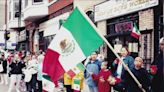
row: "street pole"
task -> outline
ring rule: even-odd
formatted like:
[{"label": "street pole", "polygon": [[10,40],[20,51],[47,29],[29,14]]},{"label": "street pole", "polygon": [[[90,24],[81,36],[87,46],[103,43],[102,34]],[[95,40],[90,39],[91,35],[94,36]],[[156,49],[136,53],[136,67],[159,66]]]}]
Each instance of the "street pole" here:
[{"label": "street pole", "polygon": [[[5,21],[6,27],[4,31],[6,32],[4,34],[6,35],[3,35],[6,36],[8,26],[7,21],[7,5],[8,7],[7,2],[9,0],[5,0]],[[5,45],[4,43],[5,47],[5,51],[7,48],[7,41],[5,37],[4,37],[5,39]]]},{"label": "street pole", "polygon": [[5,28],[5,36],[4,34],[5,42],[5,51],[7,48],[7,42],[6,38],[7,30]]}]

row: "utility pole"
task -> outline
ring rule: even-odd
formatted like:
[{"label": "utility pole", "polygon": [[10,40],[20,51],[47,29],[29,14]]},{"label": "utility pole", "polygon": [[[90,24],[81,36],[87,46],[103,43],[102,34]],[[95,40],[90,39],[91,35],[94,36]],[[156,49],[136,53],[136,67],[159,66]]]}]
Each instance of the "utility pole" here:
[{"label": "utility pole", "polygon": [[[4,37],[6,36],[8,27],[7,18],[7,11],[8,13],[7,8],[8,4],[7,6],[7,0],[5,0],[5,21],[6,27],[4,31],[5,31],[4,36]],[[6,37],[5,39],[5,45],[4,43],[5,47],[5,51],[7,48],[7,42]]]}]

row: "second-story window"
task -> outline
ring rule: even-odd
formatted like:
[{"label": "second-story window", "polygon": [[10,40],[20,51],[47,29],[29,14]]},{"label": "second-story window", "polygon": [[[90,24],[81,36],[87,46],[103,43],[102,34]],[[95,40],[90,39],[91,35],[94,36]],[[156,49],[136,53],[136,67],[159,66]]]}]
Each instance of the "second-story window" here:
[{"label": "second-story window", "polygon": [[19,16],[19,2],[14,2],[14,18],[18,18]]},{"label": "second-story window", "polygon": [[11,12],[12,12],[11,1],[9,3],[9,19],[10,21],[12,17]]},{"label": "second-story window", "polygon": [[25,7],[29,6],[28,5],[28,0],[25,0]]},{"label": "second-story window", "polygon": [[43,2],[43,0],[33,0],[33,3],[38,3]]}]

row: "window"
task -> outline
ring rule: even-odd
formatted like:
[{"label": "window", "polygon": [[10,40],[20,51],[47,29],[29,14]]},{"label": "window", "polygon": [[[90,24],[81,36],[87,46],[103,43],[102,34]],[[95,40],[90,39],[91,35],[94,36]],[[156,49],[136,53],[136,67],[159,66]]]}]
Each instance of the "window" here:
[{"label": "window", "polygon": [[25,9],[28,5],[28,0],[25,0]]},{"label": "window", "polygon": [[38,3],[43,2],[43,0],[33,0],[33,3]]},{"label": "window", "polygon": [[11,20],[11,13],[12,9],[11,4],[11,0],[9,3],[9,20]]},{"label": "window", "polygon": [[92,21],[93,23],[94,21],[94,15],[93,11],[87,11],[86,13],[88,16]]},{"label": "window", "polygon": [[13,9],[14,13],[14,18],[18,18],[19,16],[19,2],[14,2],[14,9],[13,7],[14,11]]}]

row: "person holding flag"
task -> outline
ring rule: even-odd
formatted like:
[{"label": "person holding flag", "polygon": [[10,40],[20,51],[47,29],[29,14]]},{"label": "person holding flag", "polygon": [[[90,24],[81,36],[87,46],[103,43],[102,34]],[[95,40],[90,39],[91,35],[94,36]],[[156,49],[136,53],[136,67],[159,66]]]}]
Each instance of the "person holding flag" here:
[{"label": "person holding flag", "polygon": [[[142,68],[143,62],[142,58],[140,57],[136,57],[134,62],[134,66],[135,67],[131,68],[130,69],[134,75],[135,75],[142,85],[142,86],[146,91],[147,92],[151,92],[150,89],[150,77],[148,73],[145,68]],[[142,92],[142,91],[134,81],[131,76],[130,76],[128,72],[125,72],[125,76],[127,84],[131,86],[126,86],[127,90],[126,88],[126,92]]]},{"label": "person holding flag", "polygon": [[[118,82],[114,87],[114,89],[118,91],[125,92],[126,90],[125,74],[126,71],[122,64],[122,62],[120,62],[120,60],[116,58],[113,63],[113,70],[114,74],[113,75],[117,78],[121,80],[119,84]],[[121,52],[121,58],[126,65],[131,68],[132,67],[134,67],[134,63],[133,63],[134,61],[133,57],[129,56],[129,51],[127,47],[122,47]]]},{"label": "person holding flag", "polygon": [[[60,78],[64,73],[69,71],[70,69],[74,67],[79,63],[86,59],[91,53],[95,51],[105,42],[109,48],[113,51],[117,58],[122,62],[124,67],[125,67],[125,63],[121,60],[117,53],[115,52],[114,51],[113,47],[112,47],[104,36],[100,34],[98,30],[92,22],[87,16],[79,7],[75,7],[73,11],[67,19],[60,28],[60,31],[57,32],[54,38],[50,44],[46,52],[45,58],[43,64],[43,72],[48,75],[49,75],[53,82],[56,83],[56,81],[60,79]],[[131,72],[127,66],[127,70],[139,86],[141,85],[135,77]],[[98,73],[100,68],[99,67],[95,65],[97,67],[96,69],[96,74]],[[94,63],[96,62],[91,62]]]},{"label": "person holding flag", "polygon": [[[45,57],[43,64],[43,72],[48,75],[49,75],[53,82],[56,83],[57,79],[58,81],[62,75],[66,72],[73,68],[79,63],[86,59],[91,53],[97,50],[104,42],[103,40],[95,30],[97,29],[93,26],[94,24],[89,19],[80,9],[76,7],[65,22],[64,22],[62,26],[61,24],[60,31],[57,32],[54,38],[50,44],[46,52]],[[97,73],[98,73],[100,68],[97,67]]]}]

